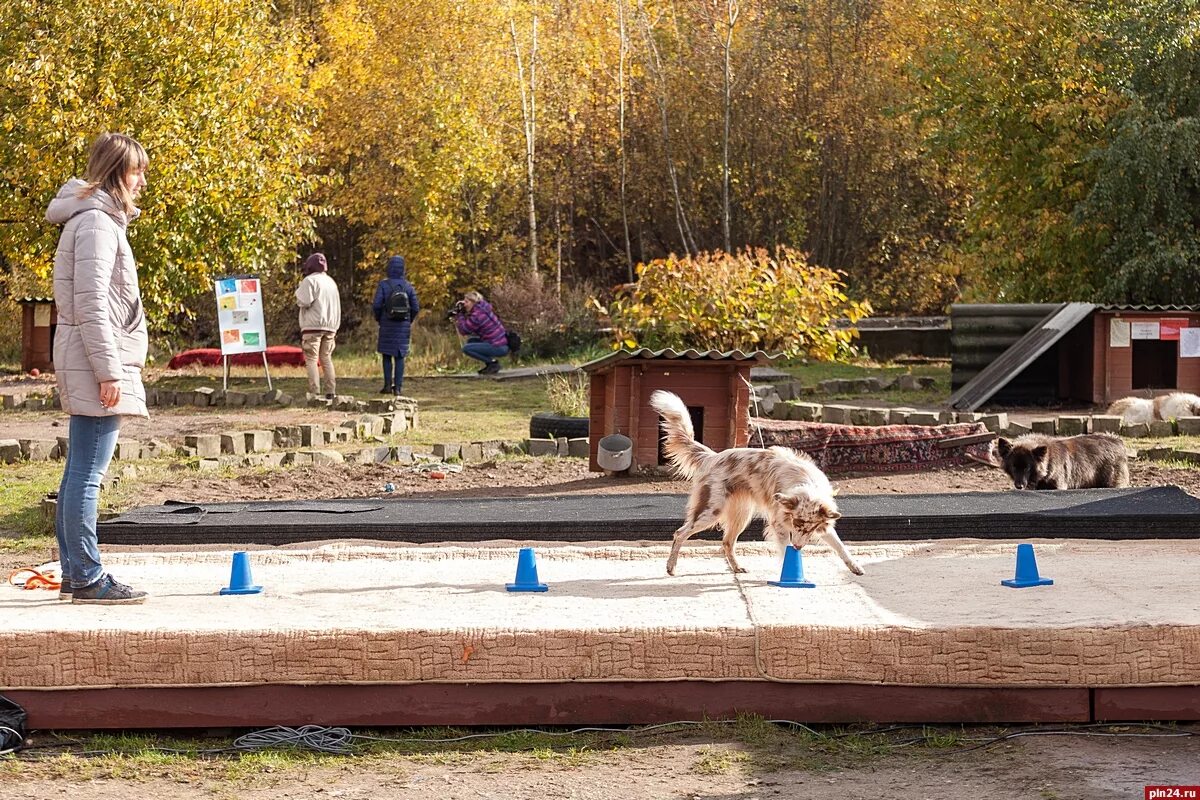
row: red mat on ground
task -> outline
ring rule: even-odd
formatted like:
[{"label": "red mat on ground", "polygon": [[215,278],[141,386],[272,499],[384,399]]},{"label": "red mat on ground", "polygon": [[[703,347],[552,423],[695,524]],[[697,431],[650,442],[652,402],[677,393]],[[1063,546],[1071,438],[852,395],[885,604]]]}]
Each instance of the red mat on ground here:
[{"label": "red mat on ground", "polygon": [[[221,364],[221,352],[219,348],[201,348],[187,350],[173,356],[168,364],[168,368],[174,369],[193,364],[216,366]],[[294,346],[268,346],[265,351],[268,364],[274,366],[304,366],[305,362],[301,348]],[[262,364],[263,357],[260,352],[236,354],[229,357],[232,365],[246,365],[253,366]]]}]

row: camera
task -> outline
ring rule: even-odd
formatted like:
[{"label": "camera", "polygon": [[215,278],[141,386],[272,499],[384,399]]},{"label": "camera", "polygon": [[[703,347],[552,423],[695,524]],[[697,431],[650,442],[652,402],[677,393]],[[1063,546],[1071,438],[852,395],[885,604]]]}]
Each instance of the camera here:
[{"label": "camera", "polygon": [[446,312],[445,317],[448,320],[454,320],[465,311],[465,301],[459,300]]}]

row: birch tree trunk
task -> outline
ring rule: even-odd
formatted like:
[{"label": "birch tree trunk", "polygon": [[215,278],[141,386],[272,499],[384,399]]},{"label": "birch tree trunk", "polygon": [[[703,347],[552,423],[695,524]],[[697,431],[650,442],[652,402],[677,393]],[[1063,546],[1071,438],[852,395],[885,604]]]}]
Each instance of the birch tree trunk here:
[{"label": "birch tree trunk", "polygon": [[510,16],[510,27],[521,97],[521,103],[526,152],[529,237],[529,265],[531,273],[538,274],[538,226],[536,208],[536,103],[537,92],[536,75],[538,50],[537,45],[537,7],[534,3],[531,22],[530,51],[527,83],[521,45],[516,28],[515,13]]}]

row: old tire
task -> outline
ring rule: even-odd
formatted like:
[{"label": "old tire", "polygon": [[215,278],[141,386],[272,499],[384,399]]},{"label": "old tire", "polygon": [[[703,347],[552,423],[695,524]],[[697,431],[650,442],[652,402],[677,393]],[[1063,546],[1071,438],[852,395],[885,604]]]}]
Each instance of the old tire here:
[{"label": "old tire", "polygon": [[530,420],[530,438],[586,438],[589,433],[589,418],[564,416],[548,412],[535,412]]}]

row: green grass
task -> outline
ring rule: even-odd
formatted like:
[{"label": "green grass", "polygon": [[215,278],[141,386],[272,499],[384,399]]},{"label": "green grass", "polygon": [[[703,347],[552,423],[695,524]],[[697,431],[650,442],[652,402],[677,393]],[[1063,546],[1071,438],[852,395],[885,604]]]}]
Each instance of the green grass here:
[{"label": "green grass", "polygon": [[53,536],[53,521],[43,516],[40,503],[48,492],[57,491],[62,475],[62,464],[58,462],[25,462],[4,466],[0,471],[0,537],[7,535],[16,539],[0,539],[0,547],[7,551],[26,546],[47,536]]}]

